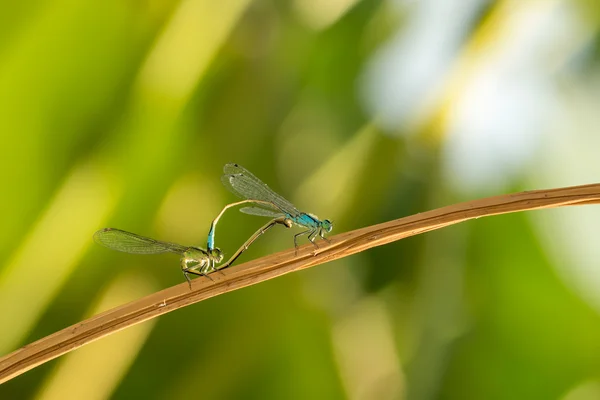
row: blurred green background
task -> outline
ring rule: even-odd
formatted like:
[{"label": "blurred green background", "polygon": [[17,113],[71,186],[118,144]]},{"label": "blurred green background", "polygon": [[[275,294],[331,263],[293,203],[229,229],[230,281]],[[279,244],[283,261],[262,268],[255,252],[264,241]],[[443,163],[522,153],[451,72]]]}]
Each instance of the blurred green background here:
[{"label": "blurred green background", "polygon": [[[93,232],[108,225],[164,240],[204,246],[209,223],[223,205],[236,199],[219,184],[223,164],[240,162],[300,208],[334,220],[334,234],[465,200],[515,191],[599,182],[600,170],[600,4],[595,0],[335,0],[252,1],[248,0],[116,1],[89,2],[55,0],[3,3],[0,19],[0,222],[0,355],[97,313],[183,281],[176,256],[138,256],[112,252],[93,243]],[[508,215],[476,220],[402,241],[205,301],[112,335],[30,371],[0,386],[0,399],[192,399],[600,399],[600,208],[589,206]],[[233,211],[224,217],[216,243],[229,255],[264,221]],[[240,259],[245,261],[292,246],[292,234],[275,228]]]}]

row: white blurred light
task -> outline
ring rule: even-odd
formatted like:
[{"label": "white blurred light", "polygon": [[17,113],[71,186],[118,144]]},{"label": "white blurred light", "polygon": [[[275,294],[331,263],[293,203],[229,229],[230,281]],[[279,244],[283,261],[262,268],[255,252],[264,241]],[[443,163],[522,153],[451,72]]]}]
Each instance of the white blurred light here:
[{"label": "white blurred light", "polygon": [[471,22],[475,17],[485,0],[426,0],[410,2],[409,6],[414,7],[409,13],[407,23],[393,40],[380,50],[366,71],[362,88],[364,100],[369,111],[388,129],[395,129],[400,125],[410,124],[415,121],[416,116],[431,108],[442,86],[448,65],[451,64],[468,31]]},{"label": "white blurred light", "polygon": [[447,126],[448,142],[444,150],[447,177],[451,186],[459,188],[497,190],[525,167],[540,144],[540,137],[548,132],[558,111],[558,95],[552,78],[556,68],[573,49],[569,46],[559,46],[563,41],[572,44],[579,42],[580,32],[574,12],[568,5],[554,1],[529,3],[525,6],[514,8],[507,7],[499,12],[498,19],[501,24],[497,29],[496,40],[490,42],[476,55],[471,67],[449,109]]},{"label": "white blurred light", "polygon": [[[544,138],[543,145],[544,150],[536,161],[537,168],[532,172],[534,179],[546,187],[567,186],[599,182],[600,172],[600,157],[598,157],[600,116],[598,112],[600,105],[600,70],[596,75],[572,84],[569,93],[565,93],[561,103],[561,114],[555,120],[551,134]],[[584,206],[555,210],[549,210],[543,213],[532,213],[531,217],[535,223],[545,248],[552,258],[565,282],[600,312],[600,234],[599,226],[600,210],[598,206]],[[591,43],[594,36],[589,37]]]},{"label": "white blurred light", "polygon": [[[450,186],[465,190],[479,189],[496,190],[524,168],[539,145],[541,136],[551,128],[554,115],[558,113],[558,92],[554,80],[556,71],[577,51],[589,34],[573,2],[555,0],[530,2],[510,0],[496,3],[474,33],[466,31],[485,2],[473,0],[466,2],[429,0],[415,3],[415,9],[401,35],[383,50],[367,72],[365,94],[367,105],[388,130],[403,127],[402,132],[410,132],[425,122],[442,121],[436,130],[449,138],[443,153],[447,181]],[[465,37],[471,36],[463,52],[457,52]]]}]

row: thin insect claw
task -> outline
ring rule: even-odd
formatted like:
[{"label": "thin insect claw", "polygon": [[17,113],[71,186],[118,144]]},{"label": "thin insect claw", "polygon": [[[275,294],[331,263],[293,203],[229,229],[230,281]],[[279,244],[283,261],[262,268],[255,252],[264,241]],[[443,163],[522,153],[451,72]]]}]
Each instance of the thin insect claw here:
[{"label": "thin insect claw", "polygon": [[188,283],[190,291],[192,290],[191,279],[190,279],[188,274],[187,271],[183,271],[184,276]]},{"label": "thin insect claw", "polygon": [[308,237],[308,240],[312,243],[316,250],[320,249],[319,248],[318,244],[315,241],[316,233],[317,235],[316,231],[311,233],[310,233]]},{"label": "thin insect claw", "polygon": [[222,276],[226,276],[225,275],[220,269],[221,268],[218,268],[213,265],[210,269],[210,273],[217,272],[219,272]]},{"label": "thin insect claw", "polygon": [[310,239],[310,235],[313,233],[309,230],[307,230],[294,235],[294,237],[295,253],[296,257],[298,254],[298,247],[297,240],[299,236],[307,234],[309,235],[309,241]]}]

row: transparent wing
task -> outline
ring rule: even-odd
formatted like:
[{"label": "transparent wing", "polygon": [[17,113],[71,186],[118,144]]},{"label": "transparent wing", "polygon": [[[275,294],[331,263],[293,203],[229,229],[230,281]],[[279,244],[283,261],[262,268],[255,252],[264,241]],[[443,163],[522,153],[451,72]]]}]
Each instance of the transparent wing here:
[{"label": "transparent wing", "polygon": [[262,216],[274,218],[278,218],[284,216],[284,214],[280,212],[258,207],[244,207],[239,210],[243,213],[244,213],[252,215]]},{"label": "transparent wing", "polygon": [[224,165],[224,174],[221,179],[222,183],[233,193],[242,198],[250,200],[258,200],[272,203],[281,211],[292,216],[299,215],[300,211],[295,208],[292,203],[270,189],[267,185],[243,167],[237,164],[232,163]]},{"label": "transparent wing", "polygon": [[107,228],[97,231],[94,235],[94,240],[98,243],[110,249],[122,252],[134,254],[157,254],[170,252],[182,255],[188,248],[179,244],[164,242],[141,236],[125,231],[113,228]]}]

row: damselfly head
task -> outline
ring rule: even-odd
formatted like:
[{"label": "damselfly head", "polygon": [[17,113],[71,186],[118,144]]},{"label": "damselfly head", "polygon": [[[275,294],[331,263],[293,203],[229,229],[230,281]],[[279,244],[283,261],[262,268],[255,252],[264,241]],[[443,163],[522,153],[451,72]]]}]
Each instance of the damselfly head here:
[{"label": "damselfly head", "polygon": [[221,250],[217,248],[216,248],[209,250],[209,257],[217,263],[218,263],[222,262],[223,258],[223,254]]},{"label": "damselfly head", "polygon": [[333,225],[332,221],[331,221],[327,219],[323,220],[321,224],[321,228],[328,233],[332,231]]}]

